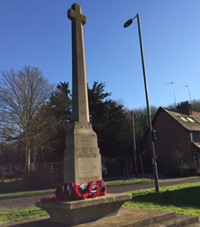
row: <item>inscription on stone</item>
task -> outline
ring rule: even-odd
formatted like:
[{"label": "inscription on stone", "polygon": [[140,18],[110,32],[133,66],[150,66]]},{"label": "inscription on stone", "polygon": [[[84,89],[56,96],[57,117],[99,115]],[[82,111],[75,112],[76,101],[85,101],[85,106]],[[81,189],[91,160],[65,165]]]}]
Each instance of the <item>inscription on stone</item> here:
[{"label": "inscription on stone", "polygon": [[99,172],[99,166],[98,159],[96,158],[80,158],[78,159],[79,167],[79,177],[93,177],[98,176]]},{"label": "inscription on stone", "polygon": [[89,147],[90,147],[91,143],[91,139],[90,138],[86,136],[82,136],[81,139],[82,146]]}]

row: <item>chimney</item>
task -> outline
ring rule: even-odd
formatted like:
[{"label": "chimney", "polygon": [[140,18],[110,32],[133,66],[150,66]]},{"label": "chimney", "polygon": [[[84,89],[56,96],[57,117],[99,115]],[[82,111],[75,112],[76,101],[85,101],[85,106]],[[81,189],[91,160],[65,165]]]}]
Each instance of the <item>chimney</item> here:
[{"label": "chimney", "polygon": [[183,102],[182,102],[179,104],[178,105],[176,108],[179,110],[184,112],[184,114],[191,115],[192,115],[192,111],[191,104],[187,101]]}]

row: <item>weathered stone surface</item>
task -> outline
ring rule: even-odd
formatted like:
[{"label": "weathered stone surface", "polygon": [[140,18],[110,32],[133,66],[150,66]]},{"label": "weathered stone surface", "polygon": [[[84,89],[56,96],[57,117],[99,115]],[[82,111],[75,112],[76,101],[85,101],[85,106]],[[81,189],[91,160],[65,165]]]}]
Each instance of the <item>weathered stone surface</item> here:
[{"label": "weathered stone surface", "polygon": [[[167,227],[171,226],[176,227],[184,226],[193,227],[200,227],[200,224],[197,217],[180,216],[173,212],[169,212],[151,211],[147,210],[125,209],[120,209],[118,215],[102,218],[95,221],[84,224],[74,225],[72,226],[81,227],[118,227],[144,227],[142,226],[151,227]],[[57,227],[58,223],[52,221],[47,217],[41,217],[43,218],[34,219],[26,221],[13,223],[2,226],[13,227],[42,227],[46,226],[51,227]],[[59,227],[66,227],[70,226],[70,225],[59,223]],[[178,221],[176,220],[178,215]]]},{"label": "weathered stone surface", "polygon": [[[162,222],[162,226],[187,226],[194,223],[198,222],[198,217],[186,216],[180,215],[176,215],[173,219],[163,220]],[[155,223],[150,225],[148,226],[150,227],[161,227],[161,223]]]},{"label": "weathered stone surface", "polygon": [[132,197],[131,195],[123,194],[108,194],[108,195],[100,197],[93,198],[85,200],[71,201],[58,201],[43,203],[40,202],[35,204],[37,206],[47,211],[47,212],[51,218],[52,221],[63,223],[70,225],[75,225],[93,221],[95,221],[100,218],[116,215],[117,215],[118,212],[123,203],[131,199]]},{"label": "weathered stone surface", "polygon": [[64,159],[64,182],[69,183],[73,182],[76,183],[81,183],[86,184],[92,180],[96,181],[102,179],[101,164],[101,157],[97,143],[97,136],[95,132],[94,132],[90,123],[88,123],[88,126],[82,126],[79,122],[75,122],[71,127],[71,131],[67,134],[66,139],[66,149]]},{"label": "weathered stone surface", "polygon": [[89,119],[89,114],[87,86],[86,66],[85,59],[85,53],[83,33],[83,26],[86,22],[86,17],[82,14],[81,7],[75,3],[68,11],[68,17],[72,22],[72,52],[73,72],[72,109],[72,121],[70,130],[66,136],[66,146],[64,158],[64,183],[82,183],[87,184],[89,181],[94,180],[96,181],[102,179],[101,164],[101,157],[98,146],[97,137],[96,133],[93,131],[92,126]]},{"label": "weathered stone surface", "polygon": [[73,84],[73,91],[72,95],[73,95],[72,99],[73,105],[73,120],[81,122],[82,126],[86,124],[87,127],[87,122],[89,122],[89,108],[88,101],[87,84],[86,67],[85,54],[84,39],[83,30],[83,26],[86,22],[86,17],[82,14],[81,7],[77,4],[76,3],[72,5],[71,9],[68,10],[68,17],[72,22],[72,62],[73,66],[72,68],[73,78],[72,76]]}]

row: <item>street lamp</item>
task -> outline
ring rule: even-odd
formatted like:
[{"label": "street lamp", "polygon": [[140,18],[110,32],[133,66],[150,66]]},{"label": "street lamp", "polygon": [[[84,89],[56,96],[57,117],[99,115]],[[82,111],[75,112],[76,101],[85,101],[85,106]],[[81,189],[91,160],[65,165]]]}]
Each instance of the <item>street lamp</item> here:
[{"label": "street lamp", "polygon": [[143,72],[144,83],[145,89],[146,101],[148,117],[150,133],[150,137],[151,141],[152,149],[153,156],[152,161],[154,173],[155,182],[155,186],[156,192],[159,192],[158,174],[157,168],[157,164],[155,154],[155,150],[153,134],[152,125],[150,113],[149,103],[148,90],[146,78],[145,66],[143,53],[143,49],[141,33],[140,23],[139,14],[137,14],[134,18],[130,19],[124,24],[124,28],[126,28],[130,26],[135,18],[137,18],[138,26],[139,39],[140,43],[141,56]]}]

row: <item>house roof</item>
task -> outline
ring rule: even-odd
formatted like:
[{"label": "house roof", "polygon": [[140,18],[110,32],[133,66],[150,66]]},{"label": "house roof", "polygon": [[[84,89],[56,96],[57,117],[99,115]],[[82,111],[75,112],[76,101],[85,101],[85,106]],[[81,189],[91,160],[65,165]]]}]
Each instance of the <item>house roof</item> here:
[{"label": "house roof", "polygon": [[174,109],[170,109],[162,107],[160,107],[161,109],[167,113],[175,120],[186,129],[192,131],[200,131],[200,113],[196,112],[193,111],[191,115],[184,114],[181,110]]}]

